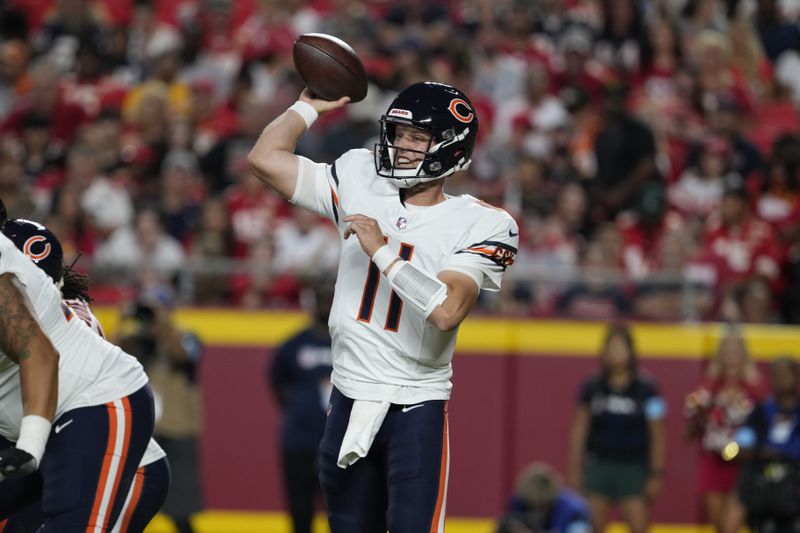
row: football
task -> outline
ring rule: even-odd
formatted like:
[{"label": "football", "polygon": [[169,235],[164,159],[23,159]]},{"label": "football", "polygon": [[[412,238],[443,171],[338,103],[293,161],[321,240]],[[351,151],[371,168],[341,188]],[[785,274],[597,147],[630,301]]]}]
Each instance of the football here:
[{"label": "football", "polygon": [[367,91],[367,76],[363,64],[353,49],[342,40],[330,35],[318,33],[308,33],[298,37],[293,46],[293,58],[296,70],[308,88],[315,97],[330,101],[336,100],[344,96],[349,96],[352,102],[358,102],[365,98]]}]

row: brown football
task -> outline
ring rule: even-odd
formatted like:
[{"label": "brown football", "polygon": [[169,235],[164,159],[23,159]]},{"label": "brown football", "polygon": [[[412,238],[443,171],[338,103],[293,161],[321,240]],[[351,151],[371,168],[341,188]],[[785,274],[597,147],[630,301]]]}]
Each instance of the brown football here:
[{"label": "brown football", "polygon": [[352,48],[342,40],[330,35],[318,33],[308,33],[298,37],[293,46],[293,58],[296,70],[314,96],[329,101],[335,100],[348,95],[353,103],[365,99],[367,91],[367,77],[363,64]]}]

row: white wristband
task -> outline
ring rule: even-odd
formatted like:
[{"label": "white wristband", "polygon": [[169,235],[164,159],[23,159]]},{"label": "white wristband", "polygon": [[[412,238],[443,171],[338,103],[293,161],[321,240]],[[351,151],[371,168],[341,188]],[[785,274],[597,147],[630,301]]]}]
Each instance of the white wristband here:
[{"label": "white wristband", "polygon": [[383,245],[372,255],[372,261],[378,268],[380,273],[384,273],[394,261],[398,259],[397,255],[393,253],[388,245]]},{"label": "white wristband", "polygon": [[288,109],[297,113],[304,121],[308,130],[317,119],[319,115],[312,105],[304,101],[298,100],[291,106]]},{"label": "white wristband", "polygon": [[39,467],[48,440],[52,425],[50,421],[38,415],[27,415],[22,418],[19,437],[16,443],[16,448],[23,450],[33,456],[36,461],[37,468]]}]

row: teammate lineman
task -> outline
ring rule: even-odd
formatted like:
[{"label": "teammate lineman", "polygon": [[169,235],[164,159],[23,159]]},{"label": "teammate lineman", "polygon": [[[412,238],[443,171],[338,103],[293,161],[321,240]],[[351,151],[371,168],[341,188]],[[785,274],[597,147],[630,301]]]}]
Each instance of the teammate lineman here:
[{"label": "teammate lineman", "polygon": [[343,106],[348,98],[332,102],[316,99],[305,89],[296,103],[266,127],[248,157],[255,175],[285,197],[332,220],[343,240],[331,319],[334,388],[329,415],[320,448],[320,479],[324,490],[332,533],[406,533],[443,532],[449,462],[447,403],[451,389],[451,361],[458,327],[473,307],[480,289],[498,290],[506,267],[512,264],[517,251],[518,229],[511,216],[468,195],[448,196],[443,191],[444,178],[469,166],[479,123],[468,97],[449,85],[428,82],[411,85],[396,98],[381,119],[381,137],[373,152],[363,149],[348,151],[329,166],[293,154],[298,140],[319,115]]},{"label": "teammate lineman", "polygon": [[[96,335],[106,338],[101,326],[91,309],[88,291],[89,281],[87,277],[63,266],[63,252],[59,239],[43,225],[25,219],[11,219],[2,224],[2,233],[59,287],[64,302],[77,318],[81,319]],[[160,509],[165,500],[170,480],[170,466],[162,448],[151,438],[137,469],[114,528],[108,530],[114,533],[132,533],[141,532]],[[43,521],[41,506],[43,484],[40,471],[0,483],[0,532],[34,531]],[[0,436],[0,451],[11,444]],[[3,530],[4,517],[10,517]]]},{"label": "teammate lineman", "polygon": [[137,361],[93,332],[63,303],[56,285],[4,235],[0,235],[0,390],[0,435],[16,444],[0,451],[0,483],[13,483],[20,477],[38,470],[42,478],[42,505],[45,521],[40,533],[108,532],[122,510],[136,471],[152,434],[154,414],[153,400],[144,371]]}]

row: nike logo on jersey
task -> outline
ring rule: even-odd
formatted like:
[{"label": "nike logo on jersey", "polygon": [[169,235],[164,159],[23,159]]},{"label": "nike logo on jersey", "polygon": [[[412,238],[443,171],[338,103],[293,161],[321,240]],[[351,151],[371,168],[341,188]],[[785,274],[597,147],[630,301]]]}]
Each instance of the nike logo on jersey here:
[{"label": "nike logo on jersey", "polygon": [[63,429],[70,425],[70,424],[75,420],[71,419],[70,420],[62,424],[56,425],[54,429],[54,431],[56,434],[60,433]]},{"label": "nike logo on jersey", "polygon": [[515,237],[519,235],[519,233],[518,232],[514,233],[510,228],[508,232],[509,237]]},{"label": "nike logo on jersey", "polygon": [[404,406],[402,410],[403,413],[406,413],[414,409],[425,406],[424,405],[424,403],[420,403],[422,404],[418,404],[409,406]]}]

